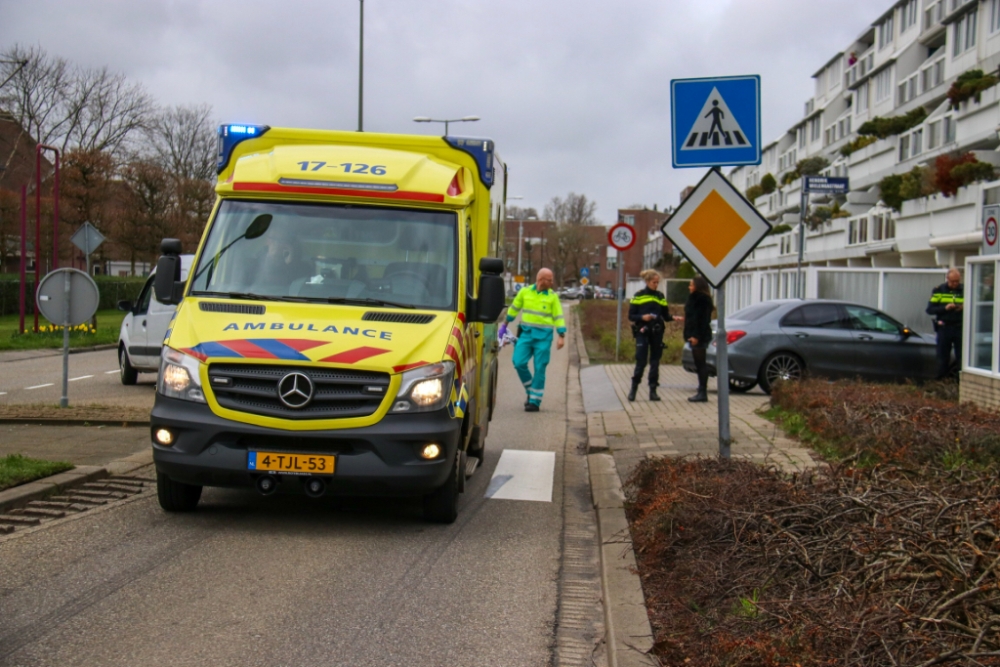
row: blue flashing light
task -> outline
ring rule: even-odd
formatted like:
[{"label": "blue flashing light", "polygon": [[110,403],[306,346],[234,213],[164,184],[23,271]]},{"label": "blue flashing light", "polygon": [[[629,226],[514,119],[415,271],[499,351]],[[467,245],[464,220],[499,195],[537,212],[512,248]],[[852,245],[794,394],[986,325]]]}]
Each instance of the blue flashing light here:
[{"label": "blue flashing light", "polygon": [[487,139],[444,136],[444,140],[450,145],[469,154],[477,162],[480,180],[490,189],[494,181],[494,141]]},{"label": "blue flashing light", "polygon": [[265,125],[249,125],[231,124],[220,126],[218,132],[218,146],[217,173],[221,173],[228,165],[233,150],[238,143],[261,136],[271,128]]}]

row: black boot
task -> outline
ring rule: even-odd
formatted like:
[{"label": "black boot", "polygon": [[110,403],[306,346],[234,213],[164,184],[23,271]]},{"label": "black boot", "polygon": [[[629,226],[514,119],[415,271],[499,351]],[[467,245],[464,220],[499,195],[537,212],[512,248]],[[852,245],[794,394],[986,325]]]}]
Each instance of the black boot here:
[{"label": "black boot", "polygon": [[708,402],[707,391],[707,381],[708,379],[707,372],[698,373],[699,381],[698,392],[687,400],[690,402]]},{"label": "black boot", "polygon": [[637,391],[639,384],[639,382],[633,380],[631,386],[630,390],[627,396],[628,402],[634,402],[636,398]]},{"label": "black boot", "polygon": [[657,393],[657,388],[654,384],[649,387],[649,401],[657,402],[661,400]]}]

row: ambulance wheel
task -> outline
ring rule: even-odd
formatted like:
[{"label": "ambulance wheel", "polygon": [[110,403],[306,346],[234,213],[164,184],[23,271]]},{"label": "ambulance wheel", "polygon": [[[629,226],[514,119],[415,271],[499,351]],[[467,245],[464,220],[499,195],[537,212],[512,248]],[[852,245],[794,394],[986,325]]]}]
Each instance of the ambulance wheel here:
[{"label": "ambulance wheel", "polygon": [[168,512],[190,512],[195,510],[199,502],[202,492],[203,486],[189,485],[171,480],[167,475],[157,472],[157,492],[159,503],[162,509]]},{"label": "ambulance wheel", "polygon": [[423,499],[423,513],[424,519],[432,523],[451,524],[456,520],[459,491],[459,481],[458,476],[461,472],[464,476],[464,471],[459,471],[458,464],[460,457],[456,456],[448,480],[440,487],[429,494],[425,495]]},{"label": "ambulance wheel", "polygon": [[138,372],[131,364],[124,346],[119,349],[120,380],[122,384],[127,386],[136,384],[138,375]]},{"label": "ambulance wheel", "polygon": [[485,442],[489,427],[485,426],[478,426],[473,428],[468,448],[468,454],[483,461],[485,454]]}]

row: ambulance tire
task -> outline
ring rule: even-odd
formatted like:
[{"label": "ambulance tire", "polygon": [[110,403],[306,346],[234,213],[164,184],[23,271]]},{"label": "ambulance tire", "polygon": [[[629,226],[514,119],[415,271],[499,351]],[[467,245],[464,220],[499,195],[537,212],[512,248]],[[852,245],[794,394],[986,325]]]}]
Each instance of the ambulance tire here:
[{"label": "ambulance tire", "polygon": [[[456,520],[459,491],[459,472],[458,464],[460,457],[456,455],[451,472],[447,480],[442,486],[423,497],[423,516],[425,520],[433,523],[450,524]],[[464,471],[460,471],[463,476]]]},{"label": "ambulance tire", "polygon": [[488,431],[488,424],[481,426],[477,426],[473,428],[468,448],[468,455],[479,458],[481,462],[485,459],[485,442]]},{"label": "ambulance tire", "polygon": [[131,364],[125,347],[121,346],[119,349],[120,382],[124,385],[129,386],[137,384],[138,371]]},{"label": "ambulance tire", "polygon": [[190,512],[195,510],[199,502],[203,490],[203,486],[190,485],[174,481],[163,473],[157,472],[157,492],[159,503],[162,509],[168,512]]}]

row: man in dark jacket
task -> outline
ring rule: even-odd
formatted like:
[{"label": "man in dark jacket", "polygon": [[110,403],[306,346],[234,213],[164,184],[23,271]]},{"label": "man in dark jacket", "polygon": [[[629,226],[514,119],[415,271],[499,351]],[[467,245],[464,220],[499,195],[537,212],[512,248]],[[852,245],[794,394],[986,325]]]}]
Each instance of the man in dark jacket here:
[{"label": "man in dark jacket", "polygon": [[934,318],[934,326],[937,337],[938,378],[942,379],[949,375],[951,360],[952,347],[956,358],[961,364],[963,314],[964,302],[964,286],[961,281],[961,273],[953,267],[947,273],[946,282],[934,288],[926,312]]},{"label": "man in dark jacket", "polygon": [[662,357],[665,322],[674,320],[669,311],[665,295],[657,289],[660,281],[660,274],[652,269],[643,271],[640,275],[646,283],[647,287],[637,292],[630,302],[628,316],[636,342],[636,364],[628,397],[628,401],[634,401],[648,360],[649,366],[649,401],[660,401],[657,391],[659,372],[659,363]]}]

